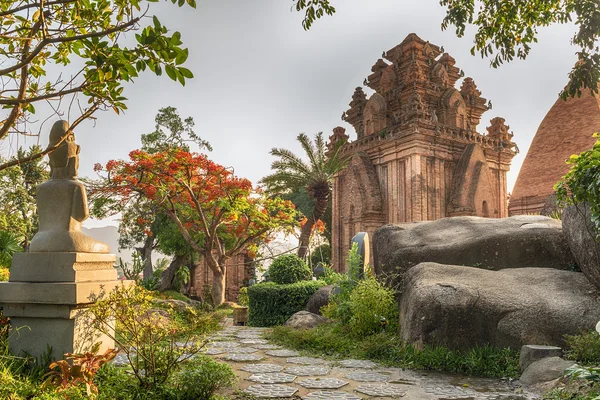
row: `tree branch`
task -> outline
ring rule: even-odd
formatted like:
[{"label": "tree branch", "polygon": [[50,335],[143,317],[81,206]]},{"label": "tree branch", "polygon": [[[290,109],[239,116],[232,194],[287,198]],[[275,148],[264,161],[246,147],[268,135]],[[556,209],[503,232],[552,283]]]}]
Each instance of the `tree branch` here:
[{"label": "tree branch", "polygon": [[[37,8],[41,7],[41,3],[32,3],[17,7],[0,13],[0,17],[8,16],[27,9],[33,8]],[[56,0],[54,1],[45,2],[44,6],[49,6],[56,5],[72,3],[78,0]]]}]

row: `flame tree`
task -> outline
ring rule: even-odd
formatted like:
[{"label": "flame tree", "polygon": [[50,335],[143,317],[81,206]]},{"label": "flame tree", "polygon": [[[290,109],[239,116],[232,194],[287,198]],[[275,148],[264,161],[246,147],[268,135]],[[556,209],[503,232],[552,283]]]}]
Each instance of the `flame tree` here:
[{"label": "flame tree", "polygon": [[104,168],[97,164],[96,170],[105,174],[104,186],[97,187],[95,196],[111,197],[125,203],[143,198],[153,203],[158,211],[164,213],[176,226],[190,247],[202,256],[213,274],[212,299],[215,306],[225,302],[226,260],[246,249],[253,251],[259,242],[268,241],[274,232],[281,229],[292,229],[297,223],[296,212],[291,202],[276,198],[269,198],[253,188],[249,180],[235,176],[231,170],[213,162],[205,155],[172,148],[151,154],[138,150],[131,152],[129,161],[109,161]]}]

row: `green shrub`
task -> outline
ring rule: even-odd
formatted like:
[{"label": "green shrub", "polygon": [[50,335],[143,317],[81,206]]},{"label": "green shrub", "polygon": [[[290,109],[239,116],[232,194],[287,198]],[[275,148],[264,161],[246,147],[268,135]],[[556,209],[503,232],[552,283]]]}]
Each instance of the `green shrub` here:
[{"label": "green shrub", "polygon": [[226,364],[217,362],[206,356],[201,356],[185,364],[185,368],[174,376],[173,383],[179,400],[209,400],[216,391],[223,388],[232,386],[236,382],[236,377],[230,366]]},{"label": "green shrub", "polygon": [[[600,236],[600,166],[598,162],[600,155],[600,139],[597,139],[591,150],[585,151],[578,155],[572,155],[566,163],[572,165],[570,171],[553,187],[557,192],[557,202],[560,207],[564,207],[572,204],[585,203],[589,203],[591,211],[592,222],[596,230],[595,234]],[[600,137],[599,133],[594,133],[593,137],[598,138]]]},{"label": "green shrub", "polygon": [[281,325],[291,316],[295,313],[303,309],[312,295],[321,287],[326,284],[321,281],[302,281],[296,283],[284,285],[277,284],[273,282],[268,282],[254,285],[248,288],[249,306],[249,325],[254,326],[268,326]]},{"label": "green shrub", "polygon": [[241,287],[238,294],[238,304],[242,306],[248,306],[249,302],[248,295],[248,288],[246,287]]},{"label": "green shrub", "polygon": [[569,358],[580,363],[587,365],[595,364],[596,365],[600,364],[600,334],[595,331],[589,331],[587,332],[583,332],[577,335],[565,335],[565,341],[567,345],[566,355]]},{"label": "green shrub", "polygon": [[297,256],[293,254],[286,254],[288,255],[283,255],[275,259],[269,268],[269,272],[270,280],[278,284],[290,284],[305,280],[310,280],[312,276],[311,270],[305,262]]},{"label": "green shrub", "polygon": [[356,336],[370,335],[380,331],[385,328],[390,324],[390,328],[393,332],[397,326],[398,310],[398,305],[395,299],[393,290],[384,286],[374,277],[368,277],[367,279],[361,280],[350,294],[349,299],[349,308],[351,315],[349,322],[349,326],[352,333]]}]

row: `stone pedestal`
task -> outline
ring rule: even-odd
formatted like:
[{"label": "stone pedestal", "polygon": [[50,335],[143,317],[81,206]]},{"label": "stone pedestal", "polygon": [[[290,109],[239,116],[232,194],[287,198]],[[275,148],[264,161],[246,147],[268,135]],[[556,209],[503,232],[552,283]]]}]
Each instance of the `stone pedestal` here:
[{"label": "stone pedestal", "polygon": [[87,253],[34,252],[14,254],[9,282],[0,282],[0,305],[3,309],[3,314],[11,319],[12,329],[9,344],[11,352],[16,355],[27,353],[34,357],[40,357],[51,346],[52,350],[51,357],[62,360],[64,353],[86,351],[96,342],[102,342],[100,353],[114,346],[114,342],[104,335],[90,328],[90,318],[87,307],[122,283],[117,280],[117,270],[113,267],[116,257],[111,254]]}]

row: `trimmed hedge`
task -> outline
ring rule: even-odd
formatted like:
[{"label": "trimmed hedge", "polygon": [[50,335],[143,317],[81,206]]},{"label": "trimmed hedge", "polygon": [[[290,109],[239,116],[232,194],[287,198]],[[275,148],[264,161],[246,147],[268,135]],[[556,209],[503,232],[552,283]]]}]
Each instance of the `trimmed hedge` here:
[{"label": "trimmed hedge", "polygon": [[306,262],[294,254],[278,256],[273,262],[269,268],[269,274],[270,280],[278,284],[290,284],[305,280],[311,280],[312,274],[310,269]]},{"label": "trimmed hedge", "polygon": [[311,296],[321,287],[327,284],[322,281],[303,281],[291,284],[281,285],[272,282],[261,283],[248,287],[249,307],[248,325],[252,326],[265,327],[284,324],[294,313],[303,310]]}]

